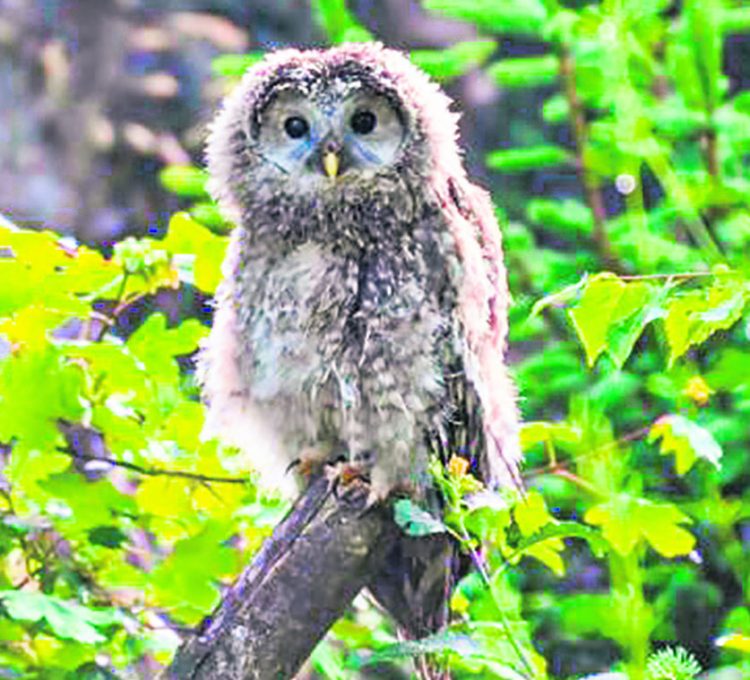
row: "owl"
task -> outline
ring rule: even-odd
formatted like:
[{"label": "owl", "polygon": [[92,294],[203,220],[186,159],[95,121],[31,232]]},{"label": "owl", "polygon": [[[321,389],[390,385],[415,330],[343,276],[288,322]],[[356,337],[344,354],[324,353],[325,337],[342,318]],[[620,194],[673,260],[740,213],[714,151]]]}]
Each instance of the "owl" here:
[{"label": "owl", "polygon": [[226,99],[211,128],[207,149],[209,188],[227,218],[235,224],[217,293],[214,325],[200,356],[199,370],[207,409],[206,432],[244,451],[264,484],[294,494],[299,486],[294,464],[300,460],[345,461],[360,471],[378,500],[402,493],[419,501],[433,495],[428,466],[431,457],[464,456],[473,472],[490,486],[520,485],[517,400],[504,360],[509,298],[498,227],[488,195],[467,179],[457,141],[457,119],[444,92],[402,54],[375,44],[348,44],[325,50],[281,50],[250,68],[238,86]]}]

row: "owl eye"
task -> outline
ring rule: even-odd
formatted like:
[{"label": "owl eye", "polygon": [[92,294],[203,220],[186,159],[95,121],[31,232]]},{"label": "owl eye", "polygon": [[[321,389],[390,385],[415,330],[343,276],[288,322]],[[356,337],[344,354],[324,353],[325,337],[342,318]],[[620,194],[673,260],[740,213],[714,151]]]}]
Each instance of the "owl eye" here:
[{"label": "owl eye", "polygon": [[309,125],[304,118],[297,116],[291,116],[284,121],[284,129],[286,133],[290,138],[295,139],[301,138],[307,134],[309,130]]},{"label": "owl eye", "polygon": [[368,110],[360,110],[353,115],[350,122],[351,127],[354,132],[361,135],[367,135],[375,129],[377,122],[377,118],[375,114]]}]

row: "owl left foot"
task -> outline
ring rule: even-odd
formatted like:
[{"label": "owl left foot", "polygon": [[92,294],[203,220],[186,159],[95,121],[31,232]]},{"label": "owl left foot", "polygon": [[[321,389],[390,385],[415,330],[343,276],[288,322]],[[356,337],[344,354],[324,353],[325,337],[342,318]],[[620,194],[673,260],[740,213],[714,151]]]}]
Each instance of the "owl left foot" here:
[{"label": "owl left foot", "polygon": [[314,477],[324,473],[326,464],[329,459],[328,455],[320,449],[315,447],[305,447],[300,453],[299,457],[291,462],[286,470],[286,474],[293,470],[307,481]]}]

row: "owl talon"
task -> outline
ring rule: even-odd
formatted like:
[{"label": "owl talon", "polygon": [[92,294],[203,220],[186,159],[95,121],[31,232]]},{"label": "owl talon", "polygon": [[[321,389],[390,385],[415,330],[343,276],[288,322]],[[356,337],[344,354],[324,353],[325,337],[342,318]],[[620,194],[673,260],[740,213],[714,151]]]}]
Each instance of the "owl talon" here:
[{"label": "owl talon", "polygon": [[285,474],[295,471],[300,476],[307,481],[324,473],[324,469],[327,461],[327,457],[325,453],[319,449],[314,447],[306,447],[301,451],[300,456],[292,461],[285,470]]},{"label": "owl talon", "polygon": [[330,482],[332,490],[337,500],[343,495],[357,487],[365,486],[369,487],[370,482],[369,473],[363,466],[356,463],[348,462],[341,462],[334,464],[330,464],[325,467],[324,473]]}]

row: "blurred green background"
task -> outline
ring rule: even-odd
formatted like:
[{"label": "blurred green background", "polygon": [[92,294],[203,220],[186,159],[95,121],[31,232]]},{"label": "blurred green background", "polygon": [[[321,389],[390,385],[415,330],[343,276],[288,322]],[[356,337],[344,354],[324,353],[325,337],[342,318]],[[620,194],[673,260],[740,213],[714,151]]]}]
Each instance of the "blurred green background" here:
[{"label": "blurred green background", "polygon": [[220,0],[0,0],[0,678],[153,678],[214,605],[285,511],[283,502],[259,492],[235,452],[198,438],[203,417],[193,374],[194,353],[207,331],[228,228],[206,194],[202,158],[206,126],[220,100],[248,65],[272,47],[377,40],[408,51],[456,100],[470,175],[493,192],[503,234],[512,292],[510,359],[523,399],[526,498],[500,495],[481,505],[468,494],[474,483],[456,468],[434,470],[449,502],[443,517],[425,519],[417,507],[402,507],[405,532],[451,531],[482,566],[458,584],[451,600],[454,624],[429,639],[406,645],[363,595],[317,648],[301,678],[414,678],[414,658],[427,653],[457,678],[564,679],[602,673],[639,680],[742,679],[750,677],[750,352],[748,253],[750,237],[750,3],[733,0],[423,0]]}]

